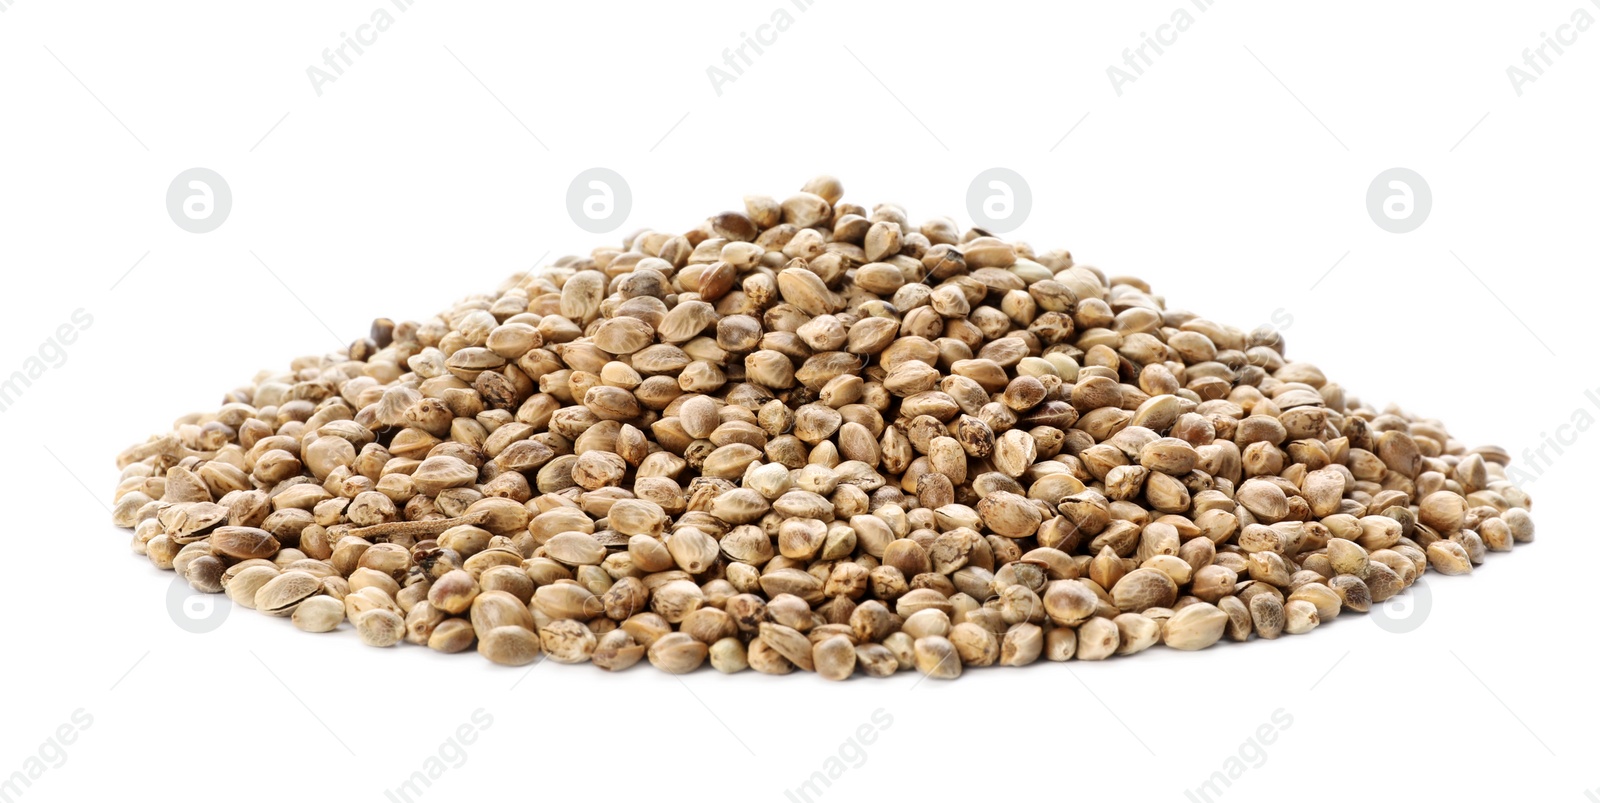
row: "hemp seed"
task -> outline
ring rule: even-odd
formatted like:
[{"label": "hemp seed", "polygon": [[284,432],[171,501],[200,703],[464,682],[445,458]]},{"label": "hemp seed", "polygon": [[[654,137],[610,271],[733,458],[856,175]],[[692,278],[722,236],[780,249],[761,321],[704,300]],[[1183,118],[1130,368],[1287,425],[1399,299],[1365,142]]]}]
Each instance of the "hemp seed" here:
[{"label": "hemp seed", "polygon": [[682,232],[642,231],[620,244],[546,262],[418,321],[375,320],[369,334],[333,352],[296,359],[118,455],[111,519],[149,564],[309,632],[335,631],[347,619],[364,644],[478,652],[495,664],[522,666],[544,657],[621,672],[644,659],[666,672],[813,672],[833,681],[907,671],[955,679],[965,667],[1104,658],[1307,632],[1347,610],[1362,613],[1404,592],[1427,572],[1460,575],[1535,540],[1530,497],[1510,483],[1505,449],[1465,447],[1436,420],[1363,403],[1313,365],[1293,359],[1271,326],[1247,330],[1172,308],[1150,284],[941,218],[914,224],[900,206],[847,203],[839,180],[823,175],[783,199],[754,195]]}]

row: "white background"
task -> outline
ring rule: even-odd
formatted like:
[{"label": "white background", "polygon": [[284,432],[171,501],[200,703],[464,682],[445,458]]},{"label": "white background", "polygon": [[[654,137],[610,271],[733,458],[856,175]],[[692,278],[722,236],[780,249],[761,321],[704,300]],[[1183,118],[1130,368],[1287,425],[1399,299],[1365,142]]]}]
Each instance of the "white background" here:
[{"label": "white background", "polygon": [[[754,675],[669,677],[644,666],[615,677],[588,666],[538,665],[530,674],[410,647],[374,651],[344,632],[315,637],[242,609],[204,636],[178,628],[166,609],[170,575],[154,571],[107,521],[117,453],[268,368],[351,341],[374,316],[423,317],[548,255],[584,252],[641,226],[683,231],[752,192],[784,197],[817,172],[837,174],[855,203],[902,202],[915,220],[945,214],[967,224],[966,187],[982,168],[1009,166],[1028,180],[1034,204],[1016,237],[1152,283],[1172,304],[1248,328],[1287,312],[1290,356],[1315,362],[1358,396],[1444,419],[1460,439],[1524,452],[1594,403],[1593,273],[1600,31],[1588,30],[1518,95],[1505,70],[1590,2],[1282,4],[1219,0],[1118,95],[1105,71],[1168,19],[1181,0],[1111,4],[815,3],[718,96],[705,72],[780,3],[416,4],[318,96],[305,72],[388,0],[305,3],[60,3],[0,0],[0,264],[5,268],[0,375],[16,370],[80,307],[94,323],[4,414],[8,621],[0,776],[16,771],[81,707],[94,721],[20,799],[35,801],[137,796],[382,800],[481,707],[494,721],[423,797],[447,801],[485,795],[783,800],[881,707],[893,722],[821,800],[935,794],[957,800],[1133,792],[1139,800],[1183,800],[1281,708],[1294,720],[1223,796],[1248,801],[1283,795],[1575,800],[1600,786],[1594,729],[1593,467],[1600,436],[1586,432],[1531,483],[1539,538],[1459,579],[1429,575],[1433,606],[1415,632],[1398,635],[1351,615],[1304,637],[1107,661],[972,672],[956,683]],[[169,220],[163,198],[174,175],[196,165],[219,171],[233,189],[232,215],[212,234],[189,234]],[[1369,218],[1364,195],[1377,172],[1400,165],[1421,173],[1433,190],[1432,215],[1412,234],[1387,234]],[[566,186],[581,169],[614,168],[630,184],[634,206],[622,230],[590,235],[567,217]]]}]

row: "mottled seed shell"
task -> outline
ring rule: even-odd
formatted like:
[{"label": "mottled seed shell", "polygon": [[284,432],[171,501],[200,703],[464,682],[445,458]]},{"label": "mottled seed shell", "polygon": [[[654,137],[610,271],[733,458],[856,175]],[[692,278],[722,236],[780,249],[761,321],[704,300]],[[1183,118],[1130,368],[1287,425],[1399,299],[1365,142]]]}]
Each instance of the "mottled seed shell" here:
[{"label": "mottled seed shell", "polygon": [[1229,623],[1229,615],[1216,606],[1208,603],[1200,602],[1180,609],[1168,619],[1163,627],[1163,643],[1175,649],[1186,650],[1198,650],[1211,646],[1220,640]]},{"label": "mottled seed shell", "polygon": [[327,596],[315,596],[304,600],[296,607],[291,616],[292,621],[296,627],[307,632],[320,633],[334,630],[344,619],[344,606],[341,601]]},{"label": "mottled seed shell", "polygon": [[506,666],[521,666],[531,663],[538,658],[541,651],[539,636],[527,628],[514,625],[505,625],[491,629],[481,638],[478,645],[478,653],[494,663]]}]

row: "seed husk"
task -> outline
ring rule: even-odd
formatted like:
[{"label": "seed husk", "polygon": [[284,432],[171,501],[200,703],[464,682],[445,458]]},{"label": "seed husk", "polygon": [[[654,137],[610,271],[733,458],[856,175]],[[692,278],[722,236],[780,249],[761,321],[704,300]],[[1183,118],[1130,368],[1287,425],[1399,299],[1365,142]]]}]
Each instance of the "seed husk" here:
[{"label": "seed husk", "polygon": [[278,616],[290,616],[299,604],[322,590],[321,580],[310,574],[300,571],[288,571],[273,577],[258,589],[253,599],[253,607],[260,612]]},{"label": "seed husk", "polygon": [[539,628],[540,646],[542,651],[552,660],[562,663],[581,663],[590,660],[597,646],[597,639],[593,632],[583,623],[575,620],[566,619],[553,621]]},{"label": "seed husk", "polygon": [[1094,661],[1107,659],[1116,653],[1120,645],[1120,633],[1117,624],[1111,619],[1096,616],[1080,624],[1077,629],[1077,646],[1076,657],[1080,660]]},{"label": "seed husk", "polygon": [[451,571],[434,581],[429,591],[428,600],[436,608],[449,614],[459,614],[467,611],[480,590],[477,581],[465,570],[456,569]]},{"label": "seed husk", "polygon": [[559,533],[549,540],[544,547],[550,557],[569,566],[592,565],[599,565],[606,555],[605,547],[591,535],[575,532]]},{"label": "seed husk", "polygon": [[[246,608],[255,608],[256,595],[268,582],[279,576],[280,572],[274,565],[252,565],[241,570],[231,578],[224,574],[224,591],[234,603]],[[243,563],[229,569],[230,572]]]},{"label": "seed husk", "polygon": [[1510,529],[1516,543],[1531,543],[1534,539],[1534,526],[1531,516],[1526,510],[1519,508],[1512,508],[1502,512],[1500,517]]},{"label": "seed husk", "polygon": [[794,671],[795,665],[778,652],[764,639],[758,636],[748,643],[746,658],[751,669],[762,674],[779,675],[788,674]]},{"label": "seed husk", "polygon": [[999,663],[1004,666],[1024,666],[1035,662],[1043,653],[1045,646],[1045,631],[1040,625],[1029,622],[1020,622],[1011,626],[1001,638]]},{"label": "seed husk", "polygon": [[1181,650],[1199,650],[1211,646],[1220,640],[1230,621],[1229,615],[1212,603],[1198,602],[1179,609],[1168,619],[1163,627],[1163,642],[1166,646]]},{"label": "seed husk", "polygon": [[341,601],[328,596],[315,596],[304,600],[296,607],[291,615],[291,620],[296,627],[307,632],[319,633],[333,631],[344,619],[344,606]]},{"label": "seed husk", "polygon": [[1282,634],[1286,625],[1286,613],[1284,604],[1272,595],[1260,594],[1251,598],[1248,605],[1255,631],[1260,638],[1271,640]]},{"label": "seed husk", "polygon": [[405,622],[398,613],[385,609],[379,608],[362,612],[354,621],[356,631],[363,643],[375,647],[389,647],[399,643],[406,633]]},{"label": "seed husk", "polygon": [[214,553],[239,560],[272,557],[278,550],[281,544],[270,532],[254,527],[243,527],[227,526],[218,528],[210,534],[209,541]]},{"label": "seed husk", "polygon": [[481,640],[492,629],[500,626],[514,625],[533,630],[537,623],[528,606],[507,591],[486,591],[476,596],[470,606],[469,617],[475,632]]},{"label": "seed husk", "polygon": [[1381,604],[1406,589],[1406,581],[1402,576],[1387,564],[1374,561],[1369,563],[1367,575],[1363,581],[1367,587],[1370,601],[1375,604]]},{"label": "seed husk", "polygon": [[894,653],[886,645],[873,643],[860,644],[855,648],[857,657],[856,664],[866,676],[877,678],[889,677],[902,669],[901,663]]},{"label": "seed husk", "polygon": [[1306,601],[1317,609],[1320,618],[1330,620],[1338,616],[1344,604],[1343,599],[1329,586],[1319,582],[1310,582],[1294,590],[1289,596],[1289,601]]},{"label": "seed husk", "polygon": [[708,657],[713,668],[724,674],[733,674],[749,668],[746,645],[737,637],[730,636],[718,640],[710,645],[708,649]]},{"label": "seed husk", "polygon": [[188,562],[183,572],[191,587],[198,591],[206,593],[219,593],[223,591],[222,576],[225,568],[221,560],[207,553]]},{"label": "seed husk", "polygon": [[1293,635],[1299,635],[1310,631],[1320,625],[1321,617],[1316,606],[1305,600],[1290,600],[1284,607],[1284,623],[1283,632]]},{"label": "seed husk", "polygon": [[1156,569],[1140,568],[1122,576],[1111,590],[1114,602],[1121,611],[1137,613],[1152,607],[1169,607],[1176,601],[1179,591],[1178,586],[1169,575]]},{"label": "seed husk", "polygon": [[999,660],[1001,646],[995,632],[969,621],[957,624],[951,629],[948,638],[965,666],[990,666]]},{"label": "seed husk", "polygon": [[806,671],[815,671],[811,641],[800,631],[792,627],[774,623],[763,623],[758,631],[762,640],[790,663]]},{"label": "seed husk", "polygon": [[1045,656],[1048,661],[1059,662],[1070,660],[1075,656],[1077,645],[1077,632],[1071,628],[1063,627],[1052,627],[1046,631]]},{"label": "seed husk", "polygon": [[960,676],[962,669],[962,661],[954,645],[944,636],[927,636],[914,640],[915,668],[925,676],[940,679],[953,679]]},{"label": "seed husk", "polygon": [[1118,644],[1116,655],[1130,655],[1143,651],[1161,640],[1162,625],[1154,620],[1137,613],[1123,613],[1112,619],[1118,631]]},{"label": "seed husk", "polygon": [[683,674],[695,670],[703,663],[709,652],[707,645],[683,633],[668,633],[651,644],[647,653],[650,663],[660,670],[675,674]]},{"label": "seed husk", "polygon": [[595,665],[609,671],[622,671],[632,666],[645,657],[646,648],[636,642],[629,633],[621,628],[607,632],[599,637],[590,659]]},{"label": "seed husk", "polygon": [[1472,573],[1472,564],[1468,551],[1457,542],[1446,540],[1440,540],[1428,545],[1426,550],[1429,567],[1446,575],[1459,575]]},{"label": "seed husk", "polygon": [[475,639],[475,633],[470,623],[463,619],[446,619],[435,628],[428,638],[427,645],[430,649],[445,653],[455,653],[463,651],[470,647]]},{"label": "seed husk", "polygon": [[541,649],[539,636],[530,629],[515,625],[504,625],[492,629],[482,636],[478,644],[478,653],[494,663],[506,666],[521,666],[531,663],[539,657]]},{"label": "seed husk", "polygon": [[1235,641],[1247,641],[1253,631],[1253,621],[1247,604],[1236,596],[1228,596],[1218,601],[1215,605],[1229,616],[1229,621],[1226,632],[1229,639]]},{"label": "seed husk", "polygon": [[1368,613],[1373,603],[1371,593],[1366,583],[1360,578],[1351,574],[1340,574],[1328,581],[1328,585],[1338,595],[1346,609],[1362,613]]},{"label": "seed husk", "polygon": [[1043,605],[1048,616],[1056,625],[1073,626],[1080,624],[1093,615],[1100,600],[1089,587],[1079,580],[1065,579],[1053,581],[1046,587],[1043,597]]},{"label": "seed husk", "polygon": [[812,649],[812,661],[818,674],[827,680],[845,680],[853,674],[857,661],[856,649],[848,637],[843,635],[835,635],[816,643]]}]

